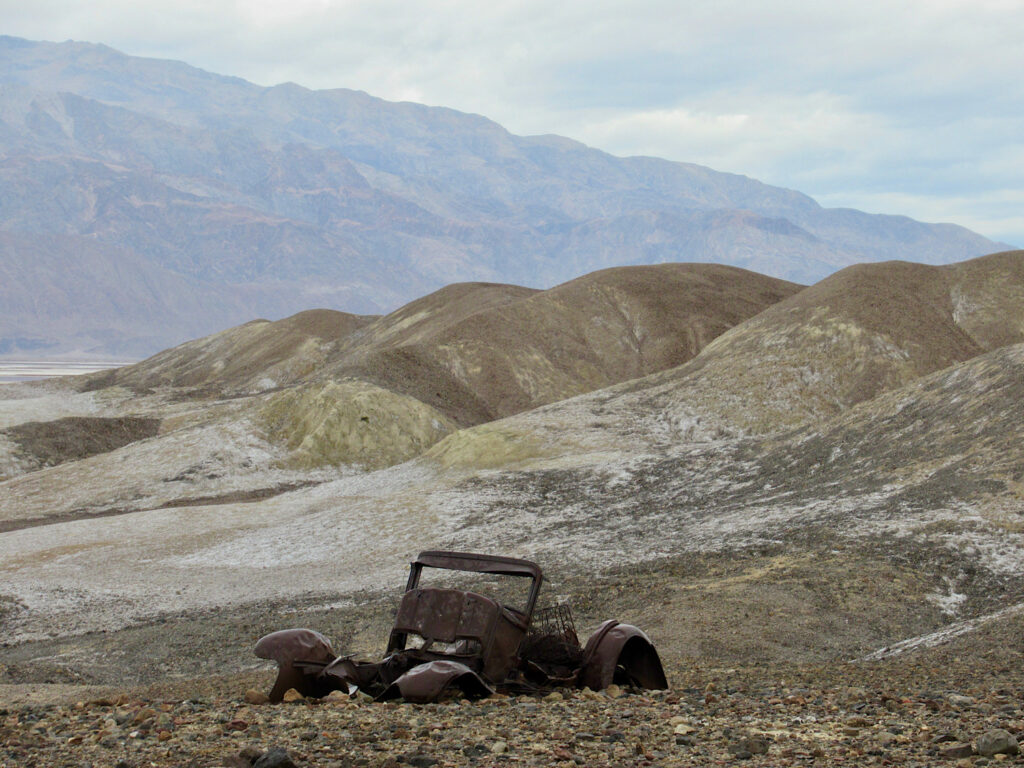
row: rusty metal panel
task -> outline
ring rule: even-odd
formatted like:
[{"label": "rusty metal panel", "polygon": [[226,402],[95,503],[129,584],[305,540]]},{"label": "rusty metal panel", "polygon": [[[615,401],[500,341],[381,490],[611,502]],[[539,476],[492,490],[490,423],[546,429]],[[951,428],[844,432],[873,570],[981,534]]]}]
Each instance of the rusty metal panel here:
[{"label": "rusty metal panel", "polygon": [[669,687],[657,652],[647,635],[637,627],[609,620],[602,624],[589,640],[585,649],[579,680],[581,686],[586,686],[597,691],[617,681],[616,676],[623,676],[623,682],[650,689],[664,689]]},{"label": "rusty metal panel", "polygon": [[424,551],[419,554],[414,564],[435,568],[502,575],[529,577],[538,580],[542,579],[541,568],[536,564],[529,561],[508,557],[446,551]]},{"label": "rusty metal panel", "polygon": [[316,678],[319,669],[335,660],[336,656],[327,638],[314,630],[300,628],[278,631],[265,636],[259,640],[254,650],[258,657],[273,660],[278,663],[278,676],[267,698],[274,702],[281,701],[286,691],[293,688],[306,696],[322,696],[332,690]]},{"label": "rusty metal panel", "polygon": [[386,700],[400,697],[413,703],[425,703],[435,701],[454,684],[469,698],[481,698],[489,696],[494,693],[493,689],[471,669],[461,663],[445,660],[438,660],[417,666],[402,675],[379,696],[378,700]]}]

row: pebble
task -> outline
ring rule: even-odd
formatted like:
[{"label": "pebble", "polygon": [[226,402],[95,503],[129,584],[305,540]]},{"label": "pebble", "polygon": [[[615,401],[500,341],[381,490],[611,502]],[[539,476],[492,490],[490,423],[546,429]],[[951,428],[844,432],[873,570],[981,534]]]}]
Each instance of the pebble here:
[{"label": "pebble", "polygon": [[1019,751],[1019,745],[1017,739],[1005,729],[994,729],[988,731],[977,739],[977,750],[978,754],[988,757],[1000,755],[1016,755]]},{"label": "pebble", "polygon": [[291,758],[286,750],[280,747],[274,747],[263,754],[252,764],[252,768],[298,768]]},{"label": "pebble", "polygon": [[939,751],[941,756],[947,759],[959,759],[971,757],[974,753],[973,747],[968,743],[953,743],[943,747]]},{"label": "pebble", "polygon": [[260,691],[254,689],[250,689],[245,692],[244,701],[250,704],[260,705],[268,703],[269,700],[266,694]]}]

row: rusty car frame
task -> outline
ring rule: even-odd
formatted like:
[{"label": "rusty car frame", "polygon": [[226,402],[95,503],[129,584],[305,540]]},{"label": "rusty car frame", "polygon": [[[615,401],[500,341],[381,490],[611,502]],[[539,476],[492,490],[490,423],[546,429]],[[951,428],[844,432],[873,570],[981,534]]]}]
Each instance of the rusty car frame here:
[{"label": "rusty car frame", "polygon": [[[351,694],[359,690],[379,700],[400,698],[412,702],[430,702],[451,694],[480,699],[499,691],[512,694],[535,693],[562,686],[600,690],[614,683],[648,689],[666,689],[668,685],[659,656],[648,636],[637,627],[611,620],[602,623],[583,646],[578,640],[570,608],[565,604],[536,609],[544,579],[539,565],[526,560],[492,555],[425,550],[411,564],[408,581],[400,602],[382,661],[359,661],[352,655],[336,655],[327,637],[312,629],[283,629],[260,638],[254,650],[257,656],[278,662],[278,676],[268,696],[272,702],[281,701],[290,688],[307,697],[323,697],[336,689]],[[530,580],[524,605],[513,606],[476,591],[423,585],[420,579],[427,568]]]}]

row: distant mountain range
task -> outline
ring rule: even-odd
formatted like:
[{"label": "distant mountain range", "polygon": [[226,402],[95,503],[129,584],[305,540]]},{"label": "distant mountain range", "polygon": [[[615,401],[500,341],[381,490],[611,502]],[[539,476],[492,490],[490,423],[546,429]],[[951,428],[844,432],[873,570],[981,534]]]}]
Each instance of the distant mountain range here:
[{"label": "distant mountain range", "polygon": [[722,262],[798,283],[810,283],[855,262],[897,259],[943,264],[1007,248],[961,227],[822,207],[806,195],[695,165],[644,157],[618,158],[559,136],[516,137],[484,117],[410,103],[391,103],[352,90],[311,91],[290,83],[267,88],[173,62],[126,56],[106,46],[73,42],[45,43],[0,36],[0,355],[79,351],[139,356],[255,317],[279,318],[311,307],[380,314],[449,283],[464,281],[512,282],[542,289],[604,267],[672,262]]}]

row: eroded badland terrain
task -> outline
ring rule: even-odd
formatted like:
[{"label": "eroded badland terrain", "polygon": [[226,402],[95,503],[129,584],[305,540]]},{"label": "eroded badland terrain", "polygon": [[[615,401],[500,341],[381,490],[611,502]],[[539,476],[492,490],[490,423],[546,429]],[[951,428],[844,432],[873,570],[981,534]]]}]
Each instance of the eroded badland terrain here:
[{"label": "eroded badland terrain", "polygon": [[[1022,762],[1021,756],[989,749],[996,730],[1024,733],[1024,254],[1018,250],[942,267],[895,262],[855,265],[808,288],[722,265],[676,264],[604,270],[545,291],[493,284],[455,284],[382,317],[316,310],[275,322],[259,320],[171,349],[126,368],[81,377],[0,387],[0,711],[0,765],[239,765],[272,764],[277,746],[300,766],[471,765],[913,764]],[[485,551],[535,559],[548,577],[542,602],[569,602],[584,629],[610,616],[644,627],[660,651],[673,686],[669,692],[615,692],[411,706],[341,699],[274,706],[256,703],[274,673],[250,652],[257,637],[279,628],[308,625],[330,636],[340,650],[379,656],[410,558],[423,549]]]}]

